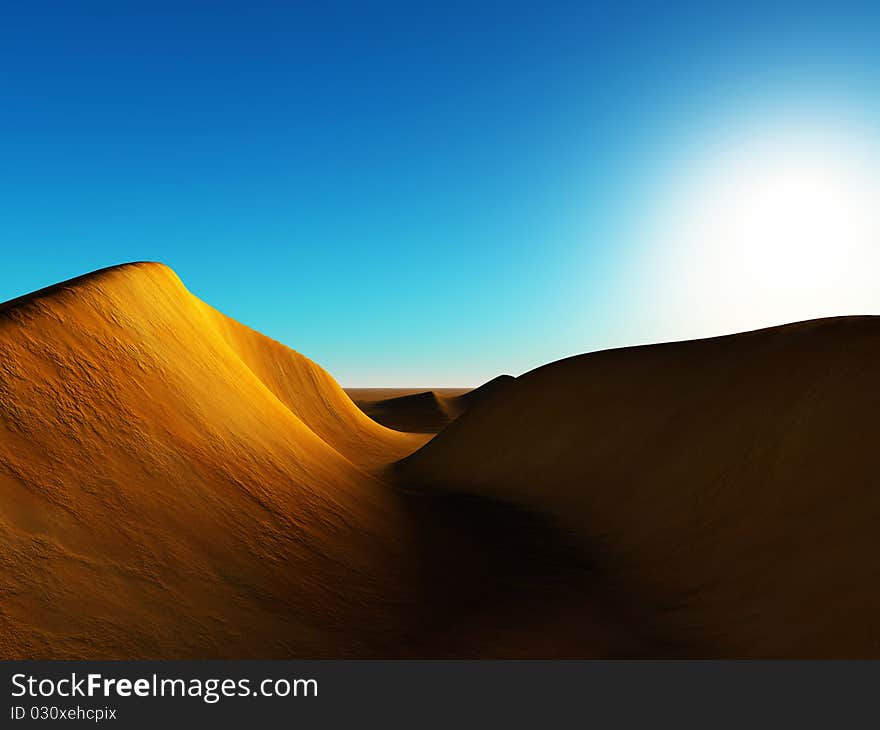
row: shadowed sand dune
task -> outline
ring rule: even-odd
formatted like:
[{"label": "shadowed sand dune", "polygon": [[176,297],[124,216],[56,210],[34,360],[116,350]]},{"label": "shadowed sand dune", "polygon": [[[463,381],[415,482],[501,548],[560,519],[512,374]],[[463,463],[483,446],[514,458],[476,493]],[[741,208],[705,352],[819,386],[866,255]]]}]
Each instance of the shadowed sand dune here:
[{"label": "shadowed sand dune", "polygon": [[376,389],[375,395],[368,389],[347,389],[348,393],[362,410],[374,420],[387,427],[398,431],[418,433],[437,433],[468,409],[498,394],[514,377],[507,375],[501,375],[473,390],[442,389],[405,393],[387,397],[393,391]]},{"label": "shadowed sand dune", "polygon": [[[191,295],[170,268],[142,262],[103,270],[0,305],[0,658],[78,658],[468,656],[596,656],[638,653],[638,645],[580,579],[574,588],[544,585],[553,573],[586,574],[590,569],[535,518],[484,501],[412,496],[395,491],[377,478],[386,466],[422,445],[428,436],[390,431],[362,414],[327,373],[305,357],[229,319]],[[541,606],[535,607],[534,586],[540,587]]]},{"label": "shadowed sand dune", "polygon": [[546,516],[592,557],[598,572],[628,598],[629,619],[652,634],[680,645],[682,653],[726,657],[880,657],[880,378],[880,317],[848,317],[819,320],[713,339],[605,351],[556,362],[517,378],[500,397],[468,412],[396,468],[402,485],[428,493],[455,493],[489,496]]}]

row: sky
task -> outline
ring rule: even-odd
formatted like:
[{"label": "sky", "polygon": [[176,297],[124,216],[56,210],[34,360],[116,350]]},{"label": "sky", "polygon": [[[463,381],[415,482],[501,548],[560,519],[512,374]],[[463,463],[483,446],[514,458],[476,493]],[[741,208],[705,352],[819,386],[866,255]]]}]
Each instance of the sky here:
[{"label": "sky", "polygon": [[516,375],[562,357],[609,347],[705,336],[831,314],[880,313],[880,291],[871,272],[880,268],[874,193],[880,193],[880,7],[839,2],[480,3],[288,2],[0,2],[0,301],[110,264],[153,259],[171,265],[192,292],[218,309],[318,361],[345,386],[472,386],[505,372]]}]

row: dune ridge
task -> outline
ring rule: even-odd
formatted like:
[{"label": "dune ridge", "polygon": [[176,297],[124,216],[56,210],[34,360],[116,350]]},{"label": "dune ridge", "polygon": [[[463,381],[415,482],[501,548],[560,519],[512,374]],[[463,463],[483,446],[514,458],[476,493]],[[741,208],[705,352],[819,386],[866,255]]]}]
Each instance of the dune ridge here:
[{"label": "dune ridge", "polygon": [[880,470],[880,316],[824,319],[724,337],[598,352],[553,363],[516,378],[501,397],[464,414],[420,450],[395,467],[400,484],[427,493],[459,493],[494,497],[547,516],[594,558],[600,571],[629,597],[632,621],[683,644],[692,655],[722,657],[875,657],[880,655],[880,564],[874,557],[880,550],[878,474]]}]

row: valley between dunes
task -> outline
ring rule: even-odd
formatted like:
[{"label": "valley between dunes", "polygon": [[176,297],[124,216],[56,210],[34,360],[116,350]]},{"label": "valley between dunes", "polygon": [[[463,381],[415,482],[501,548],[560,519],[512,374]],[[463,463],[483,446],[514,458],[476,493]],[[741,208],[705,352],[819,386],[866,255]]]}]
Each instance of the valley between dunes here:
[{"label": "valley between dunes", "polygon": [[469,393],[422,393],[355,403],[321,366],[218,312],[188,292],[174,272],[160,263],[137,263],[104,269],[0,305],[0,658],[734,657],[880,657],[880,494],[879,490],[880,318],[854,317],[820,320],[725,337],[592,353],[545,366],[517,378],[503,377]]}]

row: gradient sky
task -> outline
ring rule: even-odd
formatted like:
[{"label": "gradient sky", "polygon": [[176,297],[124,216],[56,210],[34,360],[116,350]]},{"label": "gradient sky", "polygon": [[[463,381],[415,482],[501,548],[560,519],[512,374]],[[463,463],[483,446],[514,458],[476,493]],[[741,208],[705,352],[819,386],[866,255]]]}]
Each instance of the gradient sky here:
[{"label": "gradient sky", "polygon": [[[0,2],[0,246],[2,253],[1,300],[101,267],[130,260],[160,260],[173,267],[191,291],[222,311],[319,361],[346,386],[472,386],[503,372],[517,374],[560,357],[605,347],[717,333],[784,318],[876,308],[874,280],[849,282],[850,271],[868,271],[873,221],[868,221],[832,289],[811,298],[810,277],[825,276],[824,252],[802,271],[788,265],[799,253],[790,242],[762,269],[763,298],[752,296],[754,261],[746,262],[742,279],[716,297],[727,259],[678,248],[695,197],[720,185],[732,160],[772,158],[776,140],[798,140],[784,159],[807,176],[840,169],[845,191],[857,176],[860,196],[871,190],[880,114],[880,10],[838,2],[475,3],[53,2]],[[786,272],[801,279],[796,300],[774,285]],[[766,179],[760,165],[743,179]],[[787,212],[795,216],[802,199],[795,197]]]}]

